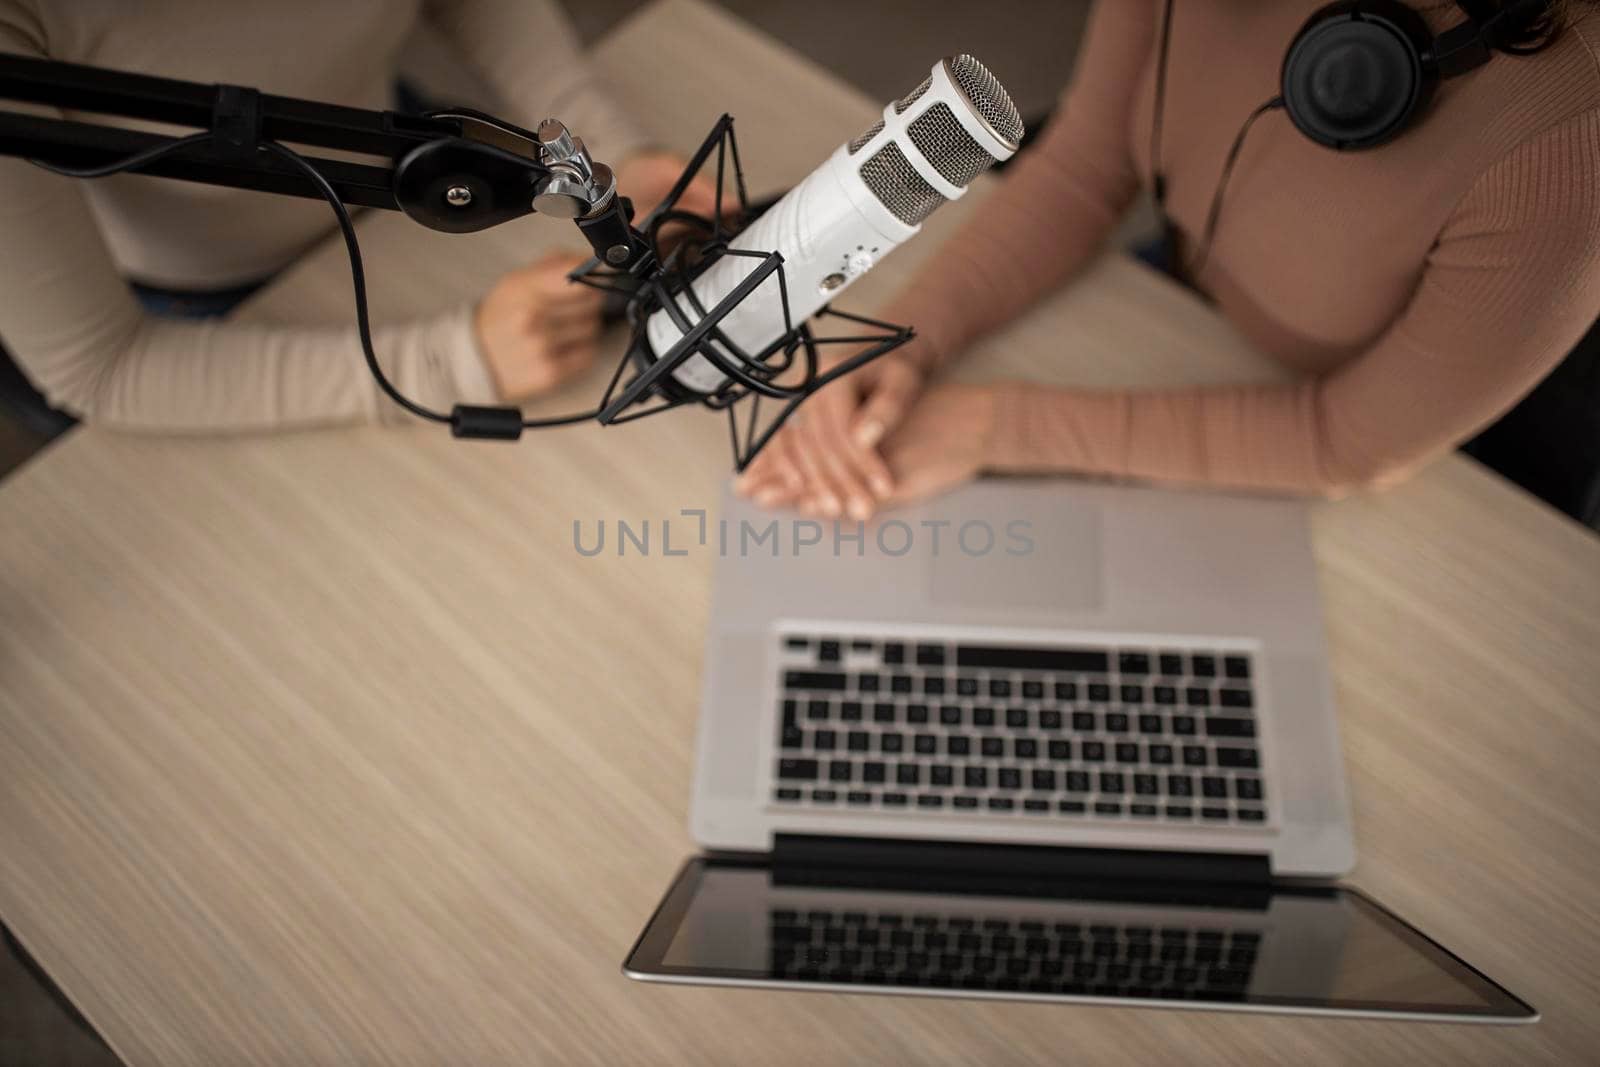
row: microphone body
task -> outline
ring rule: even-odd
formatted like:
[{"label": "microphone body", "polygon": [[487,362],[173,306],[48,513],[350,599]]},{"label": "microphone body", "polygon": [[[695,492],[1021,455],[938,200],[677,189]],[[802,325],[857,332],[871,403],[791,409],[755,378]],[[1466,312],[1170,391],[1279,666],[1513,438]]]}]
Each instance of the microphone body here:
[{"label": "microphone body", "polygon": [[[1023,128],[1010,98],[981,64],[965,55],[941,61],[911,94],[886,106],[882,118],[861,136],[844,145],[744,231],[728,242],[729,249],[782,253],[790,323],[795,326],[812,316],[894,249],[920,231],[921,222],[942,204],[960,197],[977,174],[1015,153]],[[742,351],[744,359],[763,362],[788,335],[778,279],[773,275],[740,302],[719,324],[722,337]],[[686,285],[686,312],[700,314],[716,305],[753,271],[760,260],[744,256],[723,256]],[[677,384],[703,396],[715,393],[728,379],[715,364],[696,351],[671,372]],[[665,310],[656,310],[646,323],[646,336],[655,358],[665,355],[686,332]],[[737,364],[741,359],[718,340],[708,342],[718,354]]]}]

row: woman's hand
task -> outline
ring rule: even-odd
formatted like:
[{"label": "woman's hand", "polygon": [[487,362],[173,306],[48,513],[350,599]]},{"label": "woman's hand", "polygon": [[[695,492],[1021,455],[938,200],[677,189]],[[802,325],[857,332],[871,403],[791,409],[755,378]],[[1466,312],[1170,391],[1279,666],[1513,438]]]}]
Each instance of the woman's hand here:
[{"label": "woman's hand", "polygon": [[995,425],[996,397],[992,386],[945,384],[929,389],[914,406],[895,432],[883,443],[882,452],[895,481],[895,490],[884,503],[897,506],[949,490],[973,478],[983,466]]},{"label": "woman's hand", "polygon": [[922,389],[925,379],[914,349],[902,349],[870,363],[818,392],[801,406],[736,483],[736,491],[767,507],[795,506],[807,514],[836,517],[846,514],[862,520],[897,491],[896,476],[875,447],[898,425]]},{"label": "woman's hand", "polygon": [[[687,164],[687,160],[672,153],[647,150],[631,156],[616,168],[618,194],[632,199],[640,220],[665,199]],[[676,205],[678,209],[711,218],[715,210],[716,190],[714,184],[704,176],[698,176],[686,189]],[[736,208],[737,204],[733,198],[724,197],[724,210]]]},{"label": "woman's hand", "polygon": [[593,288],[569,282],[566,274],[585,260],[584,254],[552,253],[526,267],[505,274],[481,301],[474,315],[475,334],[501,400],[514,403],[548,390],[586,369],[594,360],[600,328],[601,293]]}]

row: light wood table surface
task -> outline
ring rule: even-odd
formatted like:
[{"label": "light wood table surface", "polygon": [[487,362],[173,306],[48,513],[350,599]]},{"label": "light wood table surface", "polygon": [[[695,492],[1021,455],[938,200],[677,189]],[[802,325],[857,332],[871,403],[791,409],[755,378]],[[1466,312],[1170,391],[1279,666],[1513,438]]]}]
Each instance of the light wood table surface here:
[{"label": "light wood table surface", "polygon": [[[643,519],[714,504],[729,467],[724,423],[694,411],[629,425],[532,434],[516,446],[455,442],[436,430],[349,429],[230,439],[170,439],[80,430],[0,486],[0,914],[124,1058],[137,1065],[648,1063],[1593,1063],[1600,1054],[1600,794],[1600,541],[1463,459],[1446,458],[1397,491],[1316,507],[1315,531],[1361,859],[1353,880],[1533,1002],[1546,1018],[1531,1029],[1401,1024],[643,986],[622,978],[618,965],[682,858],[711,555],[582,558],[573,550],[573,521]],[[602,68],[663,144],[688,151],[723,109],[734,112],[754,190],[784,188],[871,121],[879,106],[725,15],[686,0],[667,0],[626,23],[599,51]],[[1260,379],[1273,373],[1203,306],[1141,267],[1115,256],[978,353],[965,373],[1099,384]],[[534,218],[471,238],[432,234],[395,215],[361,221],[378,317],[425,313],[471,295],[504,268],[574,238],[565,224]],[[348,278],[342,250],[328,245],[246,313],[255,319],[349,321]],[[958,204],[872,276],[853,303],[869,309],[970,207]],[[550,403],[551,410],[589,401],[598,375]]]}]

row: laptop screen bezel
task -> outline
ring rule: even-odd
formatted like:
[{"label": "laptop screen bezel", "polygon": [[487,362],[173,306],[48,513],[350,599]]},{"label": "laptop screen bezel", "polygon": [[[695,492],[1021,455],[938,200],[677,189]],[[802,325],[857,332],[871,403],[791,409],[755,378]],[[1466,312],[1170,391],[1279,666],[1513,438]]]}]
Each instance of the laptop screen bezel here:
[{"label": "laptop screen bezel", "polygon": [[1357,903],[1401,940],[1438,963],[1454,977],[1468,985],[1485,1003],[1478,1005],[1446,1005],[1343,999],[1314,1001],[1285,997],[1254,996],[1242,1001],[1160,1000],[1014,991],[978,991],[958,989],[804,982],[779,977],[757,976],[742,970],[667,965],[664,961],[706,871],[711,868],[773,868],[766,856],[720,854],[694,856],[684,864],[622,965],[625,974],[638,979],[870,994],[928,995],[977,999],[1008,999],[1093,1005],[1181,1008],[1196,1010],[1262,1011],[1323,1015],[1348,1015],[1513,1023],[1536,1022],[1539,1012],[1491,978],[1363,892],[1351,886],[1274,885],[1271,892],[1301,896],[1325,896],[1341,894]]}]

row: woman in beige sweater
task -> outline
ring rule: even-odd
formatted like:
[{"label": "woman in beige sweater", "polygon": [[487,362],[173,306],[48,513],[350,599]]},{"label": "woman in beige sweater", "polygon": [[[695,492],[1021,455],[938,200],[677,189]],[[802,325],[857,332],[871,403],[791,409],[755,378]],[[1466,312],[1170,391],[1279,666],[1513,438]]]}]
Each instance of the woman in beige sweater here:
[{"label": "woman in beige sweater", "polygon": [[[1257,121],[1236,162],[1208,258],[1189,280],[1259,349],[1299,373],[1289,384],[1102,391],[1016,384],[923,387],[929,375],[1088,264],[1149,176],[1162,0],[1099,0],[1059,114],[970,220],[884,313],[918,329],[914,343],[820,393],[741,478],[739,489],[765,505],[797,505],[815,515],[864,517],[879,505],[945,489],[982,470],[1110,475],[1166,482],[1331,495],[1397,480],[1499,417],[1556,365],[1600,314],[1600,10],[1592,0],[1556,0],[1557,33],[1530,55],[1496,52],[1480,69],[1443,81],[1428,113],[1395,141],[1364,151],[1336,152],[1306,139],[1279,111]],[[1275,92],[1287,45],[1323,0],[1175,0],[1161,155],[1179,248],[1196,249],[1229,148],[1244,117]],[[1500,0],[1413,3],[1433,33],[1500,6]]]},{"label": "woman in beige sweater", "polygon": [[[52,175],[21,160],[0,158],[0,342],[51,405],[87,420],[123,427],[163,430],[261,429],[355,420],[409,418],[381,396],[364,363],[354,327],[255,326],[154,316],[141,308],[128,283],[165,290],[237,292],[266,281],[334,231],[334,217],[324,203],[131,175],[84,182]],[[667,192],[681,162],[643,149],[640,133],[597,86],[552,0],[277,0],[151,0],[131,7],[116,0],[0,0],[0,50],[196,81],[242,84],[273,93],[376,109],[393,108],[399,51],[407,36],[425,19],[497,95],[496,114],[527,128],[554,114],[584,138],[599,158],[617,164],[619,188],[645,208]],[[429,406],[514,401],[552,386],[584,367],[592,356],[599,325],[598,293],[564,281],[577,256],[562,254],[507,275],[480,301],[419,321],[387,324],[375,331],[376,352],[401,392]]]}]

